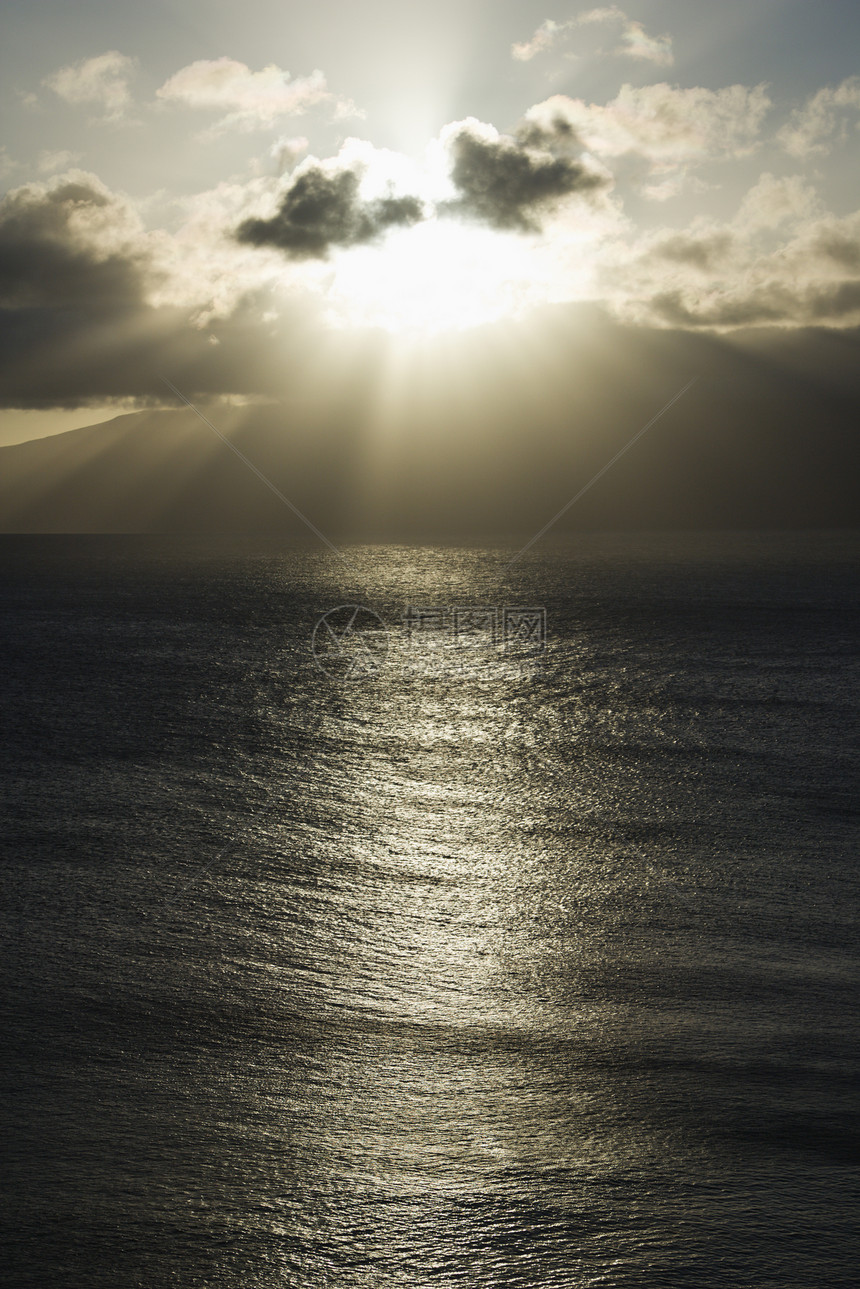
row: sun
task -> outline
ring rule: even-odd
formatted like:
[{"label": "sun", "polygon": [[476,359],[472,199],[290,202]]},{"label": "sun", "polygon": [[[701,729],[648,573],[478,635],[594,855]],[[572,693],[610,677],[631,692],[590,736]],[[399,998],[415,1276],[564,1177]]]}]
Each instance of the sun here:
[{"label": "sun", "polygon": [[428,334],[465,329],[520,315],[545,297],[544,273],[526,239],[517,235],[498,232],[447,218],[433,218],[407,229],[390,232],[383,242],[342,252],[335,263],[326,298],[329,322],[338,327],[375,327],[397,334]]}]

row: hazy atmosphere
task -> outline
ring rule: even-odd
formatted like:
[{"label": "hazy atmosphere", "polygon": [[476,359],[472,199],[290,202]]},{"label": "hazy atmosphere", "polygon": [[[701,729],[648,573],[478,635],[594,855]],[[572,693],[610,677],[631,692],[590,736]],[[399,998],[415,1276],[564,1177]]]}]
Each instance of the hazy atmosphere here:
[{"label": "hazy atmosphere", "polygon": [[[671,524],[847,524],[857,519],[844,485],[858,465],[851,408],[857,395],[860,310],[860,75],[860,13],[852,3],[670,3],[547,12],[532,3],[235,5],[211,2],[112,7],[90,4],[5,6],[0,228],[0,443],[15,444],[133,412],[182,408],[171,383],[288,490],[294,485],[319,507],[313,519],[364,536],[413,531],[403,513],[417,470],[426,483],[418,531],[444,536],[455,510],[463,527],[527,529],[566,489],[575,490],[691,377],[698,383],[636,457],[647,477],[636,495],[620,481],[592,501],[594,524],[653,523],[655,505]],[[161,424],[157,417],[3,458],[0,523],[7,531],[176,527],[166,492],[205,527],[204,473],[221,465],[236,477],[235,523],[254,527],[239,464],[191,411]],[[727,486],[701,508],[676,499],[681,478],[708,472],[711,458]],[[471,459],[495,464],[467,485]],[[759,478],[765,458],[775,465],[779,486]]]},{"label": "hazy atmosphere", "polygon": [[857,1289],[860,1264],[860,828],[860,4],[855,0],[632,0],[595,7],[515,0],[154,0],[0,0],[0,770],[0,1289]]}]

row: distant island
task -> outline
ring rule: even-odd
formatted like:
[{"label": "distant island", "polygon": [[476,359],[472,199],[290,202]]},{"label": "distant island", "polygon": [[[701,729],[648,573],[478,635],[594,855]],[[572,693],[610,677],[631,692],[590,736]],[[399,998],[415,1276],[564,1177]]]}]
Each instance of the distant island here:
[{"label": "distant island", "polygon": [[[597,529],[854,527],[860,525],[860,397],[856,388],[860,345],[856,332],[760,332],[730,343],[709,335],[606,326],[598,338],[559,327],[537,362],[505,361],[504,349],[488,340],[476,359],[473,347],[469,379],[441,361],[383,401],[380,372],[348,371],[314,396],[240,406],[201,404],[215,425],[310,519],[334,537],[351,540],[442,539],[491,532],[530,533],[546,522],[693,375],[696,386],[613,467],[564,520],[559,531]],[[188,407],[130,413],[97,425],[0,449],[0,532],[264,532],[304,535],[302,524]]]}]

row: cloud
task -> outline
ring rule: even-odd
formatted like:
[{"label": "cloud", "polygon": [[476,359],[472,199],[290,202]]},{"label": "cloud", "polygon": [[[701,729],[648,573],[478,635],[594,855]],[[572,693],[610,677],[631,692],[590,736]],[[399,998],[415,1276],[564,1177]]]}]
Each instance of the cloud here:
[{"label": "cloud", "polygon": [[319,69],[304,78],[291,79],[290,74],[272,64],[255,73],[245,64],[226,57],[213,60],[199,60],[183,68],[167,80],[157,91],[157,96],[164,101],[182,103],[191,108],[226,112],[209,133],[218,133],[231,128],[248,131],[273,125],[280,117],[302,115],[315,106],[329,105],[337,119],[363,115],[352,102],[335,96],[328,88],[325,76]]},{"label": "cloud", "polygon": [[310,160],[295,173],[289,186],[282,196],[277,212],[271,218],[248,218],[241,223],[236,231],[238,242],[250,245],[275,247],[295,259],[324,259],[330,248],[356,246],[372,242],[388,229],[418,223],[424,216],[423,202],[413,195],[387,195],[366,201],[361,194],[361,172],[357,169],[332,169]]},{"label": "cloud", "polygon": [[799,327],[822,326],[857,326],[860,322],[860,280],[795,288],[787,283],[775,281],[756,286],[747,293],[713,292],[691,303],[679,290],[656,295],[652,303],[653,313],[657,318],[674,327],[689,329],[731,330],[764,326]]},{"label": "cloud", "polygon": [[67,168],[80,159],[82,154],[65,150],[44,150],[39,153],[37,160],[37,167],[40,173],[47,174]]},{"label": "cloud", "polygon": [[656,243],[652,252],[655,256],[705,272],[711,271],[724,264],[733,244],[732,236],[727,232],[715,232],[707,235],[673,234]]},{"label": "cloud", "polygon": [[563,198],[574,195],[593,195],[610,185],[609,175],[571,155],[564,155],[579,142],[567,121],[553,119],[545,123],[526,123],[519,138],[500,135],[491,127],[471,119],[448,127],[443,136],[451,157],[451,180],[459,196],[439,207],[445,212],[461,214],[500,230],[540,231],[540,214],[553,210]]},{"label": "cloud", "polygon": [[728,330],[744,327],[854,326],[860,323],[860,212],[838,218],[824,212],[816,191],[800,176],[780,178],[765,172],[743,198],[734,217],[723,224],[700,216],[685,230],[658,230],[646,234],[626,248],[616,247],[614,256],[605,263],[601,286],[617,317],[638,323],[695,329]]},{"label": "cloud", "polygon": [[653,317],[671,326],[688,329],[705,328],[737,328],[778,324],[792,310],[794,302],[790,292],[776,284],[771,284],[740,298],[718,292],[703,294],[692,304],[680,289],[660,292],[654,296],[651,306]]},{"label": "cloud", "polygon": [[[76,170],[48,183],[29,183],[0,199],[0,407],[75,407],[131,398],[154,404],[164,399],[157,373],[168,373],[189,392],[258,394],[282,388],[286,336],[309,338],[315,321],[313,302],[278,299],[278,316],[271,322],[273,294],[264,277],[242,260],[255,258],[224,238],[224,218],[214,218],[215,199],[198,203],[209,210],[209,220],[200,213],[175,234],[147,232],[129,199],[110,191],[95,175]],[[248,206],[249,192],[226,193],[220,205]],[[211,326],[200,326],[201,312],[208,307]]]},{"label": "cloud", "polygon": [[637,87],[625,83],[615,98],[605,105],[590,104],[558,94],[528,110],[525,119],[538,125],[550,125],[554,120],[567,122],[590,152],[599,157],[615,158],[635,154],[649,161],[655,170],[716,160],[745,157],[753,152],[758,144],[762,121],[772,103],[763,84],[750,88],[737,84],[714,91],[700,87],[682,88],[664,82]]},{"label": "cloud", "polygon": [[860,230],[856,230],[852,233],[836,229],[821,228],[816,234],[815,249],[826,259],[831,261],[840,268],[860,274]]},{"label": "cloud", "polygon": [[860,110],[860,77],[851,76],[835,87],[824,87],[809,98],[803,107],[795,110],[786,125],[779,131],[777,138],[787,152],[796,157],[806,157],[817,153],[822,154],[830,151],[834,135],[840,126],[843,134],[845,127],[845,109]]},{"label": "cloud", "polygon": [[102,108],[105,121],[120,121],[131,101],[128,82],[136,66],[137,61],[114,50],[101,55],[64,67],[45,79],[43,83],[65,101],[72,104],[96,104]]},{"label": "cloud", "polygon": [[94,312],[143,299],[143,231],[129,204],[110,192],[96,177],[83,172],[72,172],[51,186],[30,183],[9,193],[0,204],[0,306],[18,308],[45,305],[71,305]]},{"label": "cloud", "polygon": [[648,35],[640,22],[629,18],[618,6],[612,6],[583,11],[571,19],[561,22],[548,19],[539,26],[528,41],[512,44],[511,56],[518,61],[529,61],[560,43],[574,30],[585,25],[620,25],[619,42],[611,51],[595,50],[598,55],[610,54],[646,60],[662,66],[671,66],[674,61],[671,36],[666,34],[656,37]]},{"label": "cloud", "polygon": [[548,19],[537,28],[530,40],[519,43],[514,43],[511,47],[511,54],[514,59],[520,61],[529,61],[541,53],[545,52],[555,44],[576,24],[573,20],[560,23]]},{"label": "cloud", "polygon": [[767,229],[775,229],[787,223],[795,223],[821,212],[821,202],[813,187],[800,175],[779,177],[767,172],[762,174],[757,182],[743,198],[735,223],[749,232]]},{"label": "cloud", "polygon": [[[188,389],[241,393],[271,392],[283,375],[284,338],[312,332],[344,301],[342,317],[355,324],[349,293],[379,296],[379,318],[402,307],[403,291],[450,299],[455,279],[466,281],[472,297],[505,300],[498,316],[511,316],[511,300],[534,305],[590,300],[625,322],[698,331],[757,326],[860,326],[860,215],[830,216],[806,175],[763,172],[724,221],[702,216],[642,232],[614,197],[612,168],[663,195],[700,183],[695,167],[754,154],[771,104],[766,87],[682,88],[664,83],[622,89],[604,105],[559,95],[533,106],[510,135],[472,119],[449,124],[429,150],[426,165],[349,139],[336,157],[297,161],[308,140],[292,136],[290,116],[320,104],[336,111],[338,103],[318,74],[301,81],[252,73],[242,64],[221,60],[185,68],[221,68],[214,78],[190,76],[172,100],[210,109],[243,130],[252,122],[278,124],[263,144],[257,172],[171,203],[181,218],[168,230],[147,231],[134,204],[81,169],[12,190],[0,205],[0,401],[13,406],[153,396],[155,372],[192,373]],[[816,128],[806,140],[832,140],[859,87],[855,78],[814,97]],[[37,154],[31,164],[46,173],[75,159],[62,151]],[[831,109],[835,125],[820,125]]]},{"label": "cloud", "polygon": [[628,56],[649,61],[661,66],[672,66],[674,62],[671,37],[665,34],[658,37],[649,36],[644,30],[641,23],[629,19],[621,35],[621,45],[615,52],[624,54]]},{"label": "cloud", "polygon": [[271,146],[269,150],[269,156],[275,164],[279,175],[293,167],[303,152],[307,151],[309,144],[308,138],[304,136],[297,136],[287,137],[283,136],[277,139]]},{"label": "cloud", "polygon": [[[147,274],[146,238],[130,205],[107,189],[95,176],[80,171],[68,174],[50,184],[31,183],[6,194],[0,206],[0,404],[16,406],[72,406],[96,393],[128,394],[128,376],[116,364],[112,348],[131,319],[140,318],[143,309]],[[89,370],[95,362],[99,375]]]},{"label": "cloud", "polygon": [[[676,197],[685,191],[703,193],[718,185],[708,183],[697,176],[690,174],[687,167],[669,169],[668,177],[652,182],[640,184],[639,193],[650,201],[664,202]],[[658,169],[656,174],[665,173],[665,169]]]}]

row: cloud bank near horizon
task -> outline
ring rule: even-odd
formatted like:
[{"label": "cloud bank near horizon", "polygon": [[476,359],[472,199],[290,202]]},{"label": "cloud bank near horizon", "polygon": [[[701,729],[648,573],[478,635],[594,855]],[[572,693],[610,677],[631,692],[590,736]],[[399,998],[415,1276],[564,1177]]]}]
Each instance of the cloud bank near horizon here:
[{"label": "cloud bank near horizon", "polygon": [[[378,147],[366,139],[343,137],[336,149],[316,156],[306,135],[283,133],[293,118],[345,121],[363,110],[331,88],[320,70],[294,77],[273,63],[258,70],[229,57],[194,61],[163,79],[149,105],[131,92],[143,74],[139,61],[115,49],[58,69],[42,80],[71,111],[97,113],[97,122],[112,129],[145,122],[147,112],[209,122],[198,146],[215,146],[229,136],[269,135],[264,167],[250,152],[246,172],[161,207],[160,221],[149,202],[112,190],[71,149],[41,149],[24,182],[15,182],[0,201],[0,400],[4,406],[71,406],[97,398],[143,398],[163,352],[193,354],[201,388],[253,394],[286,331],[349,324],[338,311],[356,264],[361,284],[371,294],[429,252],[434,256],[415,290],[457,290],[465,266],[490,267],[486,317],[520,316],[543,304],[591,304],[619,324],[685,331],[860,326],[860,210],[833,208],[825,198],[820,166],[831,157],[835,168],[856,141],[860,124],[860,78],[851,77],[780,106],[770,86],[730,84],[717,89],[659,81],[624,83],[601,102],[556,92],[524,109],[509,134],[475,118],[449,122],[429,144],[423,160]],[[563,22],[547,20],[513,57],[526,65],[585,29],[612,35],[614,52],[654,71],[672,61],[671,38],[650,36],[618,6],[587,10]],[[5,152],[0,158],[10,180],[27,168]],[[251,377],[227,353],[244,353]]]}]

